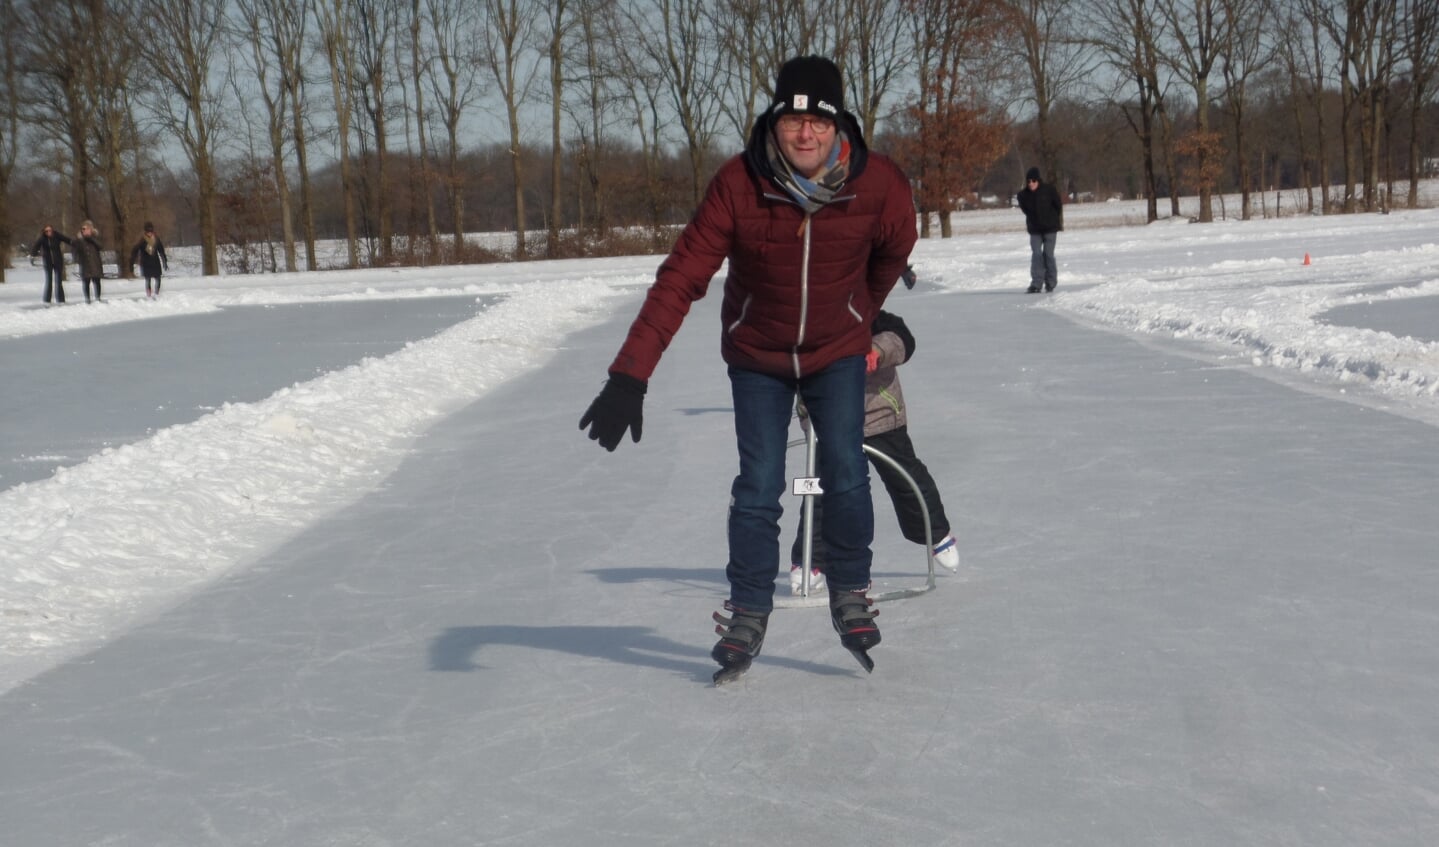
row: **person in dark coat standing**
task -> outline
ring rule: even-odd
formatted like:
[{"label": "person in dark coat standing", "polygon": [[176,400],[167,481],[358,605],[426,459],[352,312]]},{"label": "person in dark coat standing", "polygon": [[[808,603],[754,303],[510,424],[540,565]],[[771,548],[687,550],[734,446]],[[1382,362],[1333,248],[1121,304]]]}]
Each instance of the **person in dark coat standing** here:
[{"label": "person in dark coat standing", "polygon": [[70,238],[56,230],[47,224],[34,244],[30,253],[31,257],[41,257],[45,273],[45,287],[42,301],[48,305],[52,300],[52,287],[55,301],[63,304],[65,300],[63,285],[65,271],[63,245],[73,243]]},{"label": "person in dark coat standing", "polygon": [[728,617],[715,613],[720,639],[710,654],[721,667],[714,681],[723,682],[747,668],[762,646],[780,565],[779,525],[789,431],[796,395],[803,399],[817,433],[827,518],[821,530],[827,551],[830,616],[842,643],[868,668],[867,650],[881,642],[868,596],[872,561],[873,512],[863,440],[866,357],[871,348],[870,325],[903,271],[917,235],[912,193],[904,172],[888,158],[868,149],[855,116],[844,110],[842,73],[829,58],[806,56],[788,60],[779,70],[770,107],[756,120],[746,150],[722,165],[658,274],[609,371],[609,379],[579,423],[606,450],[614,450],[628,430],[639,441],[646,384],[694,301],[705,295],[715,274],[727,262],[721,313],[721,350],[731,385],[740,470],[732,485],[728,513]]},{"label": "person in dark coat standing", "polygon": [[147,298],[157,297],[160,292],[162,271],[168,271],[168,261],[163,243],[157,236],[153,223],[146,221],[143,236],[133,249],[129,260],[133,274],[134,266],[138,263],[145,278]]},{"label": "person in dark coat standing", "polygon": [[1031,167],[1026,174],[1027,184],[1017,195],[1018,205],[1025,215],[1027,230],[1030,236],[1031,254],[1031,282],[1027,292],[1053,291],[1057,284],[1057,266],[1055,255],[1057,233],[1063,230],[1063,203],[1058,191],[1051,185],[1041,181],[1039,168]]},{"label": "person in dark coat standing", "polygon": [[83,283],[86,303],[92,302],[91,291],[92,283],[94,288],[94,301],[101,301],[101,279],[103,275],[103,266],[102,249],[98,239],[98,233],[91,221],[86,220],[82,225],[79,239],[72,243]]}]

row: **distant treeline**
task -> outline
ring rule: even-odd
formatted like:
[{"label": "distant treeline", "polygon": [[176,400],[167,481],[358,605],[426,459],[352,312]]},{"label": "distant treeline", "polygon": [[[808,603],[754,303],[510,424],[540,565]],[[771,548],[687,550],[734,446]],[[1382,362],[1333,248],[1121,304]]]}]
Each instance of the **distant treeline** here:
[{"label": "distant treeline", "polygon": [[[847,74],[847,103],[871,145],[898,158],[913,181],[925,236],[951,234],[950,214],[1015,190],[1023,170],[1036,165],[1072,198],[1147,197],[1150,220],[1182,193],[1200,197],[1199,221],[1212,220],[1215,192],[1237,192],[1243,216],[1253,214],[1252,192],[1300,188],[1312,213],[1385,209],[1390,195],[1408,198],[1439,157],[1434,87],[1439,58],[1439,0],[699,0],[0,0],[0,244],[26,244],[47,221],[66,231],[91,218],[111,248],[137,238],[142,221],[153,221],[171,244],[199,244],[204,272],[318,269],[317,239],[342,239],[345,265],[481,261],[665,250],[721,160],[736,152],[769,101],[774,71],[786,57],[813,52],[833,57]],[[464,232],[513,231],[514,249],[500,254],[466,242]]]}]

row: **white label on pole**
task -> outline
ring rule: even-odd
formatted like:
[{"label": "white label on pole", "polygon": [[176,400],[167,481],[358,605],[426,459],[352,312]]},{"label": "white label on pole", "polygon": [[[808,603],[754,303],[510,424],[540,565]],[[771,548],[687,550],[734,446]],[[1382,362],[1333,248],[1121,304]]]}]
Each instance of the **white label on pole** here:
[{"label": "white label on pole", "polygon": [[819,478],[815,477],[809,478],[795,478],[793,481],[793,495],[800,496],[821,495],[823,492],[821,487]]}]

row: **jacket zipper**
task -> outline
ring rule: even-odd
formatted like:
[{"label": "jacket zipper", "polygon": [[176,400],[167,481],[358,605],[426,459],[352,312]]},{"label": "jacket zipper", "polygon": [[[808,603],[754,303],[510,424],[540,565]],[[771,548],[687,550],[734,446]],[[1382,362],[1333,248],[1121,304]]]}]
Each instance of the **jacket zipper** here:
[{"label": "jacket zipper", "polygon": [[[812,213],[805,211],[793,198],[765,191],[762,195],[767,198],[799,207],[804,215],[800,227],[803,240],[801,275],[801,306],[797,338],[792,349],[792,360],[795,377],[800,379],[803,375],[800,365],[799,350],[804,341],[807,325],[808,297],[808,273],[810,266],[811,233]],[[832,198],[831,203],[852,200],[855,195],[846,195]],[[847,308],[859,320],[863,319],[853,307],[851,302]]]},{"label": "jacket zipper", "polygon": [[808,311],[808,272],[810,268],[811,230],[810,222],[811,213],[805,212],[801,227],[802,234],[801,295],[800,314],[796,341],[792,350],[792,358],[795,376],[799,378],[803,376],[800,363],[799,350],[803,344],[806,332]]}]

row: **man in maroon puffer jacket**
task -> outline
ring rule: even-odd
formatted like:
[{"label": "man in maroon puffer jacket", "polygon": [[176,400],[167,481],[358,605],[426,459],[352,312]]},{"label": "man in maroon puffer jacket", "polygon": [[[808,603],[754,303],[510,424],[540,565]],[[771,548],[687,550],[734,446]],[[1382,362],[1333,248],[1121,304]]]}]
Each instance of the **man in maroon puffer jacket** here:
[{"label": "man in maroon puffer jacket", "polygon": [[868,150],[855,117],[843,109],[843,81],[839,70],[829,59],[807,55],[787,61],[778,74],[773,105],[756,122],[745,151],[722,165],[708,186],[705,197],[664,262],[609,372],[609,380],[579,422],[605,449],[613,451],[627,431],[639,442],[646,384],[694,301],[703,297],[723,262],[729,261],[721,310],[721,352],[731,379],[740,462],[728,517],[730,617],[715,614],[721,639],[711,654],[729,676],[742,672],[761,649],[779,567],[779,527],[789,429],[796,393],[803,399],[817,433],[826,510],[824,528],[832,620],[843,644],[870,668],[866,651],[881,641],[869,598],[873,515],[863,440],[865,357],[870,349],[870,324],[903,271],[918,235],[909,180],[890,159]]}]

